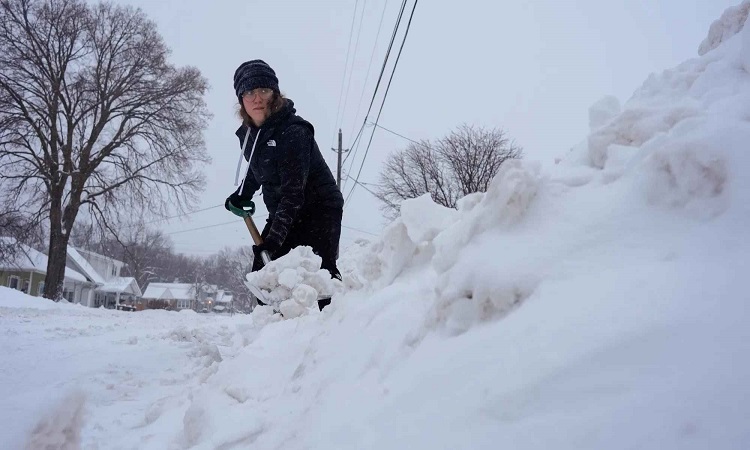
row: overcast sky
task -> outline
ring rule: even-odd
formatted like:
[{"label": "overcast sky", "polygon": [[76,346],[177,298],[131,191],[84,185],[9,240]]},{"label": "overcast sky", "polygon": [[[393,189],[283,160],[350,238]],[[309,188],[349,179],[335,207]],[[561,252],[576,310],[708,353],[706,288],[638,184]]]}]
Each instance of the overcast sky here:
[{"label": "overcast sky", "polygon": [[[440,138],[462,123],[503,128],[524,150],[526,158],[549,163],[587,136],[589,105],[606,95],[614,95],[624,103],[649,74],[667,69],[697,55],[697,49],[712,22],[739,0],[533,0],[522,2],[424,0],[419,3],[379,124],[414,140]],[[173,64],[197,66],[212,86],[206,100],[214,116],[206,132],[207,149],[214,162],[206,169],[208,181],[199,209],[221,204],[232,190],[239,148],[234,132],[238,125],[232,78],[235,68],[244,61],[259,58],[269,63],[276,71],[282,92],[295,101],[298,113],[315,125],[317,141],[335,174],[335,154],[328,149],[334,145],[337,114],[347,148],[362,123],[401,4],[394,0],[245,1],[225,0],[119,0],[140,7],[156,23],[172,53]],[[169,233],[176,251],[205,256],[227,246],[252,244],[244,223],[220,207],[156,225]],[[385,226],[377,200],[365,190],[357,187],[345,208],[342,247]],[[409,142],[378,129],[362,169],[361,182],[377,183],[380,166],[390,152],[404,147]],[[356,3],[357,11],[349,56],[352,76],[344,79],[347,51]],[[346,162],[345,169],[353,162],[353,176],[358,171],[367,145],[361,145],[356,157]],[[376,47],[375,39],[382,14],[384,19]],[[364,84],[374,47],[375,51],[368,79]],[[259,215],[265,210],[258,195]],[[345,198],[351,188],[352,182],[345,184]],[[341,90],[345,99],[338,114]],[[266,219],[257,217],[259,228]]]}]

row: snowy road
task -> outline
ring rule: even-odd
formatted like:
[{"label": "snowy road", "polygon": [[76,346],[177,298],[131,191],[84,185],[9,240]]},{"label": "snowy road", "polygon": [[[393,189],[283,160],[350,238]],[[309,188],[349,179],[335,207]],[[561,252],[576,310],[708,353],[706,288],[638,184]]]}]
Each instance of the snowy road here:
[{"label": "snowy road", "polygon": [[3,343],[0,370],[0,395],[4,404],[0,411],[0,420],[7,425],[0,433],[3,448],[21,448],[30,435],[32,447],[49,441],[59,445],[63,434],[81,434],[82,440],[100,448],[142,448],[141,443],[149,441],[148,436],[135,438],[133,430],[171,415],[181,422],[180,406],[186,402],[188,391],[211,373],[206,368],[221,358],[220,352],[231,353],[239,335],[235,332],[243,318],[153,311],[138,314],[54,304],[31,298],[45,309],[17,308],[0,308],[0,339]]}]

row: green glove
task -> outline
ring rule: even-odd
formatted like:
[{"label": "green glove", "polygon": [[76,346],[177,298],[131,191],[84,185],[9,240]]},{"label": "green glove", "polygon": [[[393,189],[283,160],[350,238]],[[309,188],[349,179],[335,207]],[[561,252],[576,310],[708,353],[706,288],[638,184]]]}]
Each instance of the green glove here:
[{"label": "green glove", "polygon": [[229,211],[238,216],[243,218],[248,217],[253,215],[255,211],[255,205],[253,201],[249,199],[242,199],[235,197],[230,196],[225,203],[225,208]]}]

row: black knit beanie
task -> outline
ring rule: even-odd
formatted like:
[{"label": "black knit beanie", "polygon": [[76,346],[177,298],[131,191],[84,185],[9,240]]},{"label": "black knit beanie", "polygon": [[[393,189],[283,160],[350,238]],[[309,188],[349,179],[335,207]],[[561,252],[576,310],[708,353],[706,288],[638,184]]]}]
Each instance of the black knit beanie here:
[{"label": "black knit beanie", "polygon": [[234,74],[234,87],[237,97],[241,100],[242,93],[258,88],[270,88],[279,94],[278,80],[274,71],[268,64],[261,60],[252,60],[243,63],[237,68]]}]

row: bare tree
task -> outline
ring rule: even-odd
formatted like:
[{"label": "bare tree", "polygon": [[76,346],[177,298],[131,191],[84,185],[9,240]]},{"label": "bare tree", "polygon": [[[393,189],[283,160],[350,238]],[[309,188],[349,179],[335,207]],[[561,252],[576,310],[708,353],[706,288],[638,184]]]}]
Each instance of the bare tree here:
[{"label": "bare tree", "polygon": [[212,284],[216,284],[222,288],[232,292],[235,306],[246,311],[251,310],[255,305],[254,300],[244,283],[246,275],[250,272],[253,259],[252,247],[247,246],[234,247],[227,247],[223,249],[215,255],[207,258],[206,263],[210,268],[207,275]]},{"label": "bare tree", "polygon": [[18,259],[18,257],[24,254],[23,249],[17,242],[21,242],[32,247],[38,248],[42,244],[41,226],[17,210],[6,208],[0,208],[0,265],[13,265]]},{"label": "bare tree", "polygon": [[141,221],[137,222],[119,226],[117,235],[113,236],[87,223],[77,224],[71,235],[70,244],[77,246],[117,259],[125,263],[122,275],[134,277],[142,290],[151,282],[174,282],[178,279],[182,282],[194,282],[203,262],[201,258],[188,256],[175,253],[171,239],[161,230],[149,227]]},{"label": "bare tree", "polygon": [[142,221],[119,229],[118,236],[101,239],[94,243],[82,242],[83,246],[102,254],[110,256],[125,263],[123,275],[134,277],[142,290],[149,282],[163,280],[173,281],[174,279],[165,266],[172,266],[168,262],[176,257],[173,251],[173,244],[167,235],[163,231],[147,227]]},{"label": "bare tree", "polygon": [[91,221],[112,231],[122,217],[147,211],[165,215],[168,208],[184,209],[193,202],[203,180],[197,166],[208,161],[202,137],[209,116],[203,98],[208,85],[197,69],[190,67],[177,68],[167,62],[169,51],[151,21],[140,10],[106,3],[90,4],[81,0],[0,0],[0,195],[25,207],[27,212],[48,222],[49,231],[47,276],[44,297],[56,299],[61,297],[67,245],[79,212],[84,210]]},{"label": "bare tree", "polygon": [[128,239],[122,249],[123,260],[127,265],[127,273],[135,278],[143,290],[149,282],[159,279],[161,270],[160,261],[163,261],[173,254],[173,245],[170,239],[160,230],[153,230],[142,227],[138,227],[131,231]]},{"label": "bare tree", "polygon": [[456,130],[434,143],[428,141],[414,142],[402,150],[394,153],[389,156],[380,175],[380,185],[375,193],[383,204],[382,209],[391,218],[397,217],[402,201],[429,193],[435,202],[447,207],[455,208],[458,200],[467,194],[485,191],[505,160],[522,157],[522,150],[506,137],[505,131],[495,128],[491,129],[462,125]]}]

